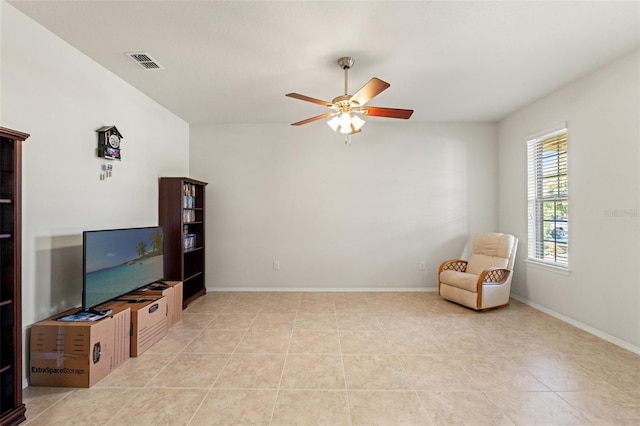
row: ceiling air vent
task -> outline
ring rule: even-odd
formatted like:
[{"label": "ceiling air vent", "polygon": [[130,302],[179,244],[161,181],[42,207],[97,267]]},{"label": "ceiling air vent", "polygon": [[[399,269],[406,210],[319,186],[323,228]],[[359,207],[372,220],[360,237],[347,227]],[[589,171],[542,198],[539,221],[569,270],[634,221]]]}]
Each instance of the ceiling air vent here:
[{"label": "ceiling air vent", "polygon": [[138,64],[138,65],[147,70],[164,69],[164,68],[156,62],[148,53],[144,52],[135,52],[133,53],[124,53],[128,56]]}]

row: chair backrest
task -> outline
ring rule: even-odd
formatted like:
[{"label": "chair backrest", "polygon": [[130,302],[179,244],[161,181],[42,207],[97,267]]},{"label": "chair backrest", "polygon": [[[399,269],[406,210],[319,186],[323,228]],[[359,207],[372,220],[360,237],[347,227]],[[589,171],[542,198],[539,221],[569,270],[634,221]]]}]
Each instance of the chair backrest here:
[{"label": "chair backrest", "polygon": [[474,235],[472,246],[472,252],[468,262],[466,272],[472,274],[479,275],[482,271],[491,267],[495,267],[513,269],[513,254],[515,254],[517,240],[513,235],[498,233],[483,233]]}]

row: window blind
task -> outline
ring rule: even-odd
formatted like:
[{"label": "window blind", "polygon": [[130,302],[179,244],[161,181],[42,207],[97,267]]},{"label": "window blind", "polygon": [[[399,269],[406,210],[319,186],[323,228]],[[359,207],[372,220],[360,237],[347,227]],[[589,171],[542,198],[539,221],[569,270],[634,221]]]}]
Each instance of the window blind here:
[{"label": "window blind", "polygon": [[569,232],[568,197],[567,128],[527,141],[528,165],[528,255],[529,259],[553,264],[559,266],[568,267]]}]

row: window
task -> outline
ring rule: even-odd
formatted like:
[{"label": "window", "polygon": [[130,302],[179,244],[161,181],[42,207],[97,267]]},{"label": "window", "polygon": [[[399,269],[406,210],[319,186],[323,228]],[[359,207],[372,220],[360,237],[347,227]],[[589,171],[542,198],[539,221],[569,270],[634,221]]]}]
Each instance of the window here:
[{"label": "window", "polygon": [[565,125],[561,128],[548,132],[542,136],[531,139],[527,142],[528,162],[528,259],[537,262],[541,262],[566,269],[568,265],[569,231],[568,200],[567,130]]}]

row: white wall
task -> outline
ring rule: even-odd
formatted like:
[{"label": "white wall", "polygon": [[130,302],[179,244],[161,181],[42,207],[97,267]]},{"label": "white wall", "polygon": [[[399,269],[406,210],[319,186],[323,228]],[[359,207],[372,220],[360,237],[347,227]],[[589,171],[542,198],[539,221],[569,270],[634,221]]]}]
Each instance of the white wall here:
[{"label": "white wall", "polygon": [[[82,230],[158,225],[158,176],[188,175],[188,124],[88,58],[5,2],[1,2],[1,125],[32,134],[23,147],[23,322],[25,326],[66,309],[80,305],[82,289]],[[99,178],[101,160],[96,157],[97,139],[96,129],[104,125],[116,125],[123,135],[122,162],[114,162],[113,177],[102,182]]]},{"label": "white wall", "polygon": [[640,190],[640,54],[636,52],[585,78],[580,80],[512,115],[499,123],[499,147],[500,163],[499,186],[499,229],[504,232],[513,232],[521,236],[521,253],[526,254],[527,209],[526,204],[526,136],[564,121],[568,122],[569,133],[570,225],[570,275],[563,275],[519,263],[513,282],[513,293],[527,300],[584,325],[640,349],[640,228],[639,224]]},{"label": "white wall", "polygon": [[[190,170],[193,177],[207,181],[207,286],[210,290],[225,288],[371,289],[432,288],[437,286],[437,268],[444,259],[459,256],[469,232],[497,229],[497,137],[495,124],[431,124],[404,122],[385,123],[384,119],[371,118],[350,146],[345,146],[341,135],[334,133],[322,122],[294,128],[286,124],[216,125],[191,126]],[[280,270],[273,271],[273,261],[280,261]],[[426,270],[419,270],[420,261],[426,262]]]}]

